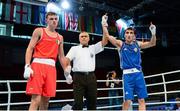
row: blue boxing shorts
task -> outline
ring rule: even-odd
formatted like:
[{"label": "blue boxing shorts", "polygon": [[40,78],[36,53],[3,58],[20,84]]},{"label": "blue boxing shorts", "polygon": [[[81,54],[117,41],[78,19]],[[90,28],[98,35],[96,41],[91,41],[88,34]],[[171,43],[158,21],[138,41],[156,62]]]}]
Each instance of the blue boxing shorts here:
[{"label": "blue boxing shorts", "polygon": [[128,100],[134,100],[134,94],[137,94],[139,100],[140,99],[146,98],[148,97],[146,84],[145,81],[144,76],[142,72],[134,72],[136,73],[123,74],[123,82],[124,96],[125,98],[123,99]]}]

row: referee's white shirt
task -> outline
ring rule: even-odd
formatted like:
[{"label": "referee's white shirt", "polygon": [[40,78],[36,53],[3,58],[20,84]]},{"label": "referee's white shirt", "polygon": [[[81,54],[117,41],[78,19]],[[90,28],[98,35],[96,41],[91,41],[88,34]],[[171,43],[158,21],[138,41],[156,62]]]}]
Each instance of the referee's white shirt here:
[{"label": "referee's white shirt", "polygon": [[101,42],[99,42],[93,45],[89,45],[89,47],[86,47],[82,48],[82,45],[75,46],[71,47],[68,53],[67,53],[66,57],[70,59],[70,61],[73,61],[73,66],[72,71],[75,72],[90,72],[95,70],[95,55],[104,50],[104,47],[103,47]]}]

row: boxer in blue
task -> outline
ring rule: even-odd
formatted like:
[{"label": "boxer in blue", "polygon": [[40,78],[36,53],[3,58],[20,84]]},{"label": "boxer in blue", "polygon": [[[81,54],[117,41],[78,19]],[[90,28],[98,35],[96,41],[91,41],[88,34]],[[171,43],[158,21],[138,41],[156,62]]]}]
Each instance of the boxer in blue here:
[{"label": "boxer in blue", "polygon": [[[103,31],[106,35],[111,43],[118,48],[119,56],[120,56],[121,66],[120,66],[123,71],[123,79],[124,97],[124,101],[122,110],[128,110],[130,104],[134,98],[134,93],[138,95],[139,110],[146,110],[145,99],[147,97],[148,97],[146,85],[143,74],[141,64],[141,56],[140,49],[143,49],[155,46],[156,44],[156,26],[151,23],[149,28],[151,32],[152,37],[151,37],[150,41],[145,42],[139,41],[136,40],[136,33],[134,28],[130,27],[125,30],[125,41],[119,40],[118,40],[114,37],[109,35],[107,28],[105,29],[103,29]],[[108,15],[103,15],[106,16]]]}]

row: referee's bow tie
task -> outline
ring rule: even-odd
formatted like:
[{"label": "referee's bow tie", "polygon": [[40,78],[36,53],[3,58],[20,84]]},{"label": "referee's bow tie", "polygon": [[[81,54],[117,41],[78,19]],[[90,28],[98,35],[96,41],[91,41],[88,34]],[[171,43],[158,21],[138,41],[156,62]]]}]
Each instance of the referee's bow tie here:
[{"label": "referee's bow tie", "polygon": [[89,45],[83,45],[82,48],[83,48],[87,47],[88,49]]}]

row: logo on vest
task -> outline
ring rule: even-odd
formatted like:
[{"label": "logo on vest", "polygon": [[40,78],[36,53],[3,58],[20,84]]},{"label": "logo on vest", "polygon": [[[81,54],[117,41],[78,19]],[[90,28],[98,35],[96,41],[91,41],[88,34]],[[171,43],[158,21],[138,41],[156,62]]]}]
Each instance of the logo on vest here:
[{"label": "logo on vest", "polygon": [[134,48],[134,51],[137,52],[139,50],[136,48]]},{"label": "logo on vest", "polygon": [[60,42],[57,38],[56,42],[59,46]]}]

